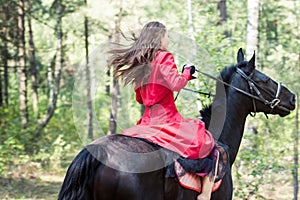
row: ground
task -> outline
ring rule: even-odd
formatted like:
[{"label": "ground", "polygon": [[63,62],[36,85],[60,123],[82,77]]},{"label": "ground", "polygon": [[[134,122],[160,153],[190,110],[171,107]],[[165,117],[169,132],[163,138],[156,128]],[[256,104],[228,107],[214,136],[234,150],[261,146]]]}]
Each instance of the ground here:
[{"label": "ground", "polygon": [[60,172],[61,173],[54,172],[56,173],[46,172],[36,172],[31,176],[26,178],[22,177],[7,178],[0,177],[0,199],[8,199],[10,200],[17,199],[23,200],[27,199],[34,200],[40,199],[38,200],[52,200],[57,199],[57,196],[64,177],[64,173]]}]

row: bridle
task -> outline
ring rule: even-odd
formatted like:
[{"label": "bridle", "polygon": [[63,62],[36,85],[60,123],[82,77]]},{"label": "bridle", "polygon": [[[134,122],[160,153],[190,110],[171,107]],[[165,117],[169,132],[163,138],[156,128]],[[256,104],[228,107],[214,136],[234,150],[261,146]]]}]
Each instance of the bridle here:
[{"label": "bridle", "polygon": [[[254,72],[253,72],[248,76],[239,68],[237,66],[236,71],[236,72],[242,76],[248,83],[251,93],[246,93],[248,92],[243,91],[243,93],[252,98],[253,106],[254,110],[254,114],[250,113],[251,116],[255,116],[256,114],[256,108],[255,99],[259,101],[260,101],[266,105],[268,105],[271,109],[270,113],[272,113],[273,109],[280,103],[280,99],[279,97],[281,90],[281,83],[279,82],[277,82],[277,91],[274,98],[270,101],[269,101],[265,98],[264,98],[259,89],[260,89],[267,93],[271,96],[273,96],[270,92],[265,89],[255,82],[252,78]],[[255,93],[256,93],[256,95],[252,94]]]},{"label": "bridle", "polygon": [[[196,69],[197,72],[202,74],[223,84],[234,89],[239,92],[251,98],[252,99],[253,107],[254,112],[249,114],[253,117],[255,116],[257,111],[256,106],[255,100],[257,100],[261,102],[270,107],[270,113],[272,113],[273,109],[277,106],[278,106],[280,102],[280,98],[279,98],[281,90],[282,87],[280,82],[277,82],[277,91],[274,98],[270,101],[265,98],[260,91],[260,90],[264,90],[263,91],[271,96],[274,96],[270,92],[261,86],[252,79],[254,72],[252,72],[249,76],[239,68],[237,66],[236,69],[236,73],[240,74],[247,82],[249,86],[250,90],[251,93],[247,92],[228,83],[222,80],[204,72],[200,71]],[[205,93],[211,96],[213,96],[213,95],[209,93]],[[197,92],[202,94],[204,93],[202,92]],[[177,93],[176,99],[177,97],[179,93]],[[268,118],[268,117],[265,112],[266,117]],[[193,90],[185,89],[191,91]],[[198,91],[194,91],[192,92],[196,92]]]}]

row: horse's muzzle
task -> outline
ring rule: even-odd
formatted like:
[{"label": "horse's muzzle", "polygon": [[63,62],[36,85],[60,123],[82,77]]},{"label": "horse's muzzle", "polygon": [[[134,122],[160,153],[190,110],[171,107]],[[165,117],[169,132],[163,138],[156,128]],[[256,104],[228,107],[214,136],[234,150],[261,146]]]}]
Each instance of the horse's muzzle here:
[{"label": "horse's muzzle", "polygon": [[290,99],[290,102],[291,106],[295,107],[296,101],[296,96],[297,95],[293,94]]}]

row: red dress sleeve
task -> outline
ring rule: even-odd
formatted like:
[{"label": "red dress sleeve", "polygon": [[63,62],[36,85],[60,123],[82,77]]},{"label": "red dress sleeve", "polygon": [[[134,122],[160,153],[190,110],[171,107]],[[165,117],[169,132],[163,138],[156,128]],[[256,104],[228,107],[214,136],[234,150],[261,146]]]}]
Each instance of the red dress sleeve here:
[{"label": "red dress sleeve", "polygon": [[162,56],[161,54],[162,58],[161,59],[157,59],[159,63],[155,63],[159,65],[160,71],[164,79],[167,83],[170,90],[174,91],[178,91],[185,87],[187,83],[191,78],[190,72],[187,70],[183,71],[185,72],[181,74],[178,73],[178,70],[174,60],[174,56],[171,53],[167,52],[161,52]]}]

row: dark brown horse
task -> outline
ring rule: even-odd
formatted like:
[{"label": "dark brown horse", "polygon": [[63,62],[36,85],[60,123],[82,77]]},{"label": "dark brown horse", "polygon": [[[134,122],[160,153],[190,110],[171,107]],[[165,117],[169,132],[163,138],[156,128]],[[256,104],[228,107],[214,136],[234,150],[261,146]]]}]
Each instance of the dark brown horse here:
[{"label": "dark brown horse", "polygon": [[[120,135],[111,135],[99,139],[84,148],[77,156],[70,165],[60,191],[58,199],[71,200],[91,199],[98,200],[185,200],[189,199],[193,200],[197,198],[198,193],[184,188],[179,185],[176,177],[170,176],[172,169],[173,160],[179,158],[176,154],[167,150],[163,149],[139,139]],[[218,82],[216,96],[211,106],[202,112],[203,120],[206,124],[208,128],[214,129],[215,124],[223,123],[220,133],[215,135],[215,139],[224,144],[227,145],[230,159],[230,167],[234,163],[242,139],[246,117],[251,113],[256,112],[263,112],[267,114],[277,114],[283,117],[289,114],[295,107],[295,95],[279,83],[273,80],[261,72],[255,69],[254,62],[254,57],[248,62],[244,60],[243,50],[239,49],[237,58],[238,64],[224,69],[221,73],[220,79],[224,82]],[[224,177],[220,189],[213,193],[212,199],[224,200],[228,200],[232,199],[233,186],[230,168],[228,168]],[[217,113],[218,118],[212,117],[213,113]],[[219,118],[220,114],[224,114],[224,118]],[[221,94],[223,89],[225,96]]]}]

